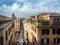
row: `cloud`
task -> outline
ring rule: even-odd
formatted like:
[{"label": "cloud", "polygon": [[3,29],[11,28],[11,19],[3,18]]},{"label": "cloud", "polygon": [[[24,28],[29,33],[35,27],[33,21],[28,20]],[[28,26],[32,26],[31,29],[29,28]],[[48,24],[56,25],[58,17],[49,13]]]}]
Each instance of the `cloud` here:
[{"label": "cloud", "polygon": [[4,4],[0,7],[1,11],[0,9],[0,15],[2,11],[3,16],[4,15],[8,15],[6,16],[12,15],[10,14],[19,8],[21,6],[16,3],[15,2],[12,6],[8,6]]},{"label": "cloud", "polygon": [[7,5],[11,5],[17,1],[14,0],[0,0],[0,5],[6,4]]},{"label": "cloud", "polygon": [[[59,2],[56,0],[48,0],[50,1],[46,0],[37,0],[39,1],[33,0],[15,0],[14,4],[13,2],[12,5],[10,5],[4,4],[0,6],[0,14],[8,16],[10,15],[11,17],[12,12],[14,12],[16,16],[21,18],[22,17],[28,17],[34,15],[35,15],[40,12],[48,12],[48,6],[49,6],[49,10],[52,12],[54,12],[56,8],[55,6],[57,3],[58,7],[57,11],[58,13],[60,9]],[[12,1],[13,0],[11,0],[11,1]],[[48,5],[48,4],[49,4],[50,5]]]}]

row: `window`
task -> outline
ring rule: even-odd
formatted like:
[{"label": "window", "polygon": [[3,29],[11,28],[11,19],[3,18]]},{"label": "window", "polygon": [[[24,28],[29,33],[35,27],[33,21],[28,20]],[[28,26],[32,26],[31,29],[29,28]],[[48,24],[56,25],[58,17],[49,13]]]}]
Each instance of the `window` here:
[{"label": "window", "polygon": [[59,18],[55,18],[54,20],[55,22],[59,21]]},{"label": "window", "polygon": [[35,34],[36,32],[36,27],[35,29]]},{"label": "window", "polygon": [[59,18],[55,18],[53,23],[55,24],[53,25],[59,25],[60,27],[60,23]]},{"label": "window", "polygon": [[56,21],[56,19],[53,20]]},{"label": "window", "polygon": [[60,29],[53,29],[53,34],[60,34]]},{"label": "window", "polygon": [[0,45],[3,45],[3,37],[1,35],[0,40]]},{"label": "window", "polygon": [[49,29],[42,29],[42,34],[47,34],[48,36],[49,32]]},{"label": "window", "polygon": [[6,32],[6,42],[8,37],[7,34],[7,30]]},{"label": "window", "polygon": [[48,44],[49,43],[49,39],[42,39],[42,44]]},{"label": "window", "polygon": [[59,18],[57,18],[57,21],[59,21]]},{"label": "window", "polygon": [[34,32],[34,27],[32,27],[32,28]]},{"label": "window", "polygon": [[36,43],[36,36],[34,39]]},{"label": "window", "polygon": [[57,44],[59,43],[60,39],[58,38],[54,38],[54,43]]}]

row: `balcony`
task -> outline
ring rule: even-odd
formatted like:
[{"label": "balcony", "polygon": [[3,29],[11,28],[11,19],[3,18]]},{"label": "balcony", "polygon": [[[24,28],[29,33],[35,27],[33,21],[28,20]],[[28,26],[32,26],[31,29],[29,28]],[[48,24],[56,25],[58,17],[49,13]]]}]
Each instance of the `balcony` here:
[{"label": "balcony", "polygon": [[[34,20],[30,20],[30,23],[37,26],[49,26],[49,20],[38,20],[40,21]],[[27,19],[27,24],[29,22]]]},{"label": "balcony", "polygon": [[45,21],[43,20],[42,22],[38,21],[37,24],[39,26],[49,26],[49,21]]},{"label": "balcony", "polygon": [[49,21],[42,21],[41,24],[43,26],[48,26],[49,25]]}]

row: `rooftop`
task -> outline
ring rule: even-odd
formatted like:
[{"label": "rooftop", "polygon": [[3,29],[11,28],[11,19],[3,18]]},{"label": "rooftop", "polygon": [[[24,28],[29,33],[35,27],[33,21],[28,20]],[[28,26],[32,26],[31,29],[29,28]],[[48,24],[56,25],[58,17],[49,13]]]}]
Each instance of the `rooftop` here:
[{"label": "rooftop", "polygon": [[11,21],[5,21],[7,22],[2,22],[4,23],[0,24],[0,28],[3,28],[9,24],[13,22]]},{"label": "rooftop", "polygon": [[12,22],[12,18],[10,17],[8,17],[0,15],[0,28],[3,28]]},{"label": "rooftop", "polygon": [[45,15],[56,16],[60,16],[60,13],[40,13],[36,15]]},{"label": "rooftop", "polygon": [[8,17],[0,15],[0,21],[3,20],[12,20],[12,18],[10,17]]}]

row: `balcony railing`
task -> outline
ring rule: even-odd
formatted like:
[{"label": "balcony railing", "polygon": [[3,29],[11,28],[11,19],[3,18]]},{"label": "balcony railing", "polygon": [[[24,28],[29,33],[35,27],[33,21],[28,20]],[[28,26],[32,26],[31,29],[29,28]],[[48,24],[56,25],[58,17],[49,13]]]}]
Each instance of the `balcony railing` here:
[{"label": "balcony railing", "polygon": [[43,26],[48,26],[49,25],[49,21],[42,21],[41,24]]},{"label": "balcony railing", "polygon": [[36,25],[41,26],[48,26],[49,25],[49,21],[43,21],[41,22],[37,22]]}]

